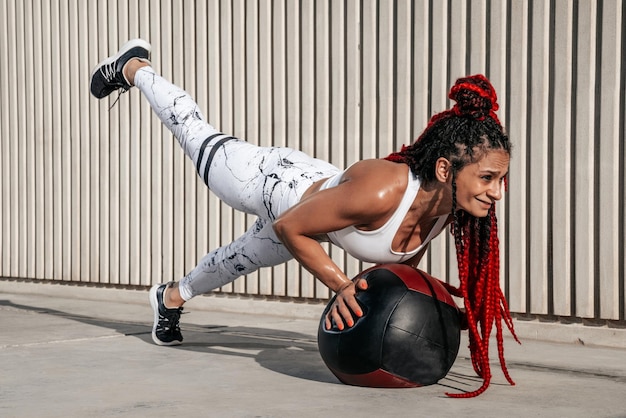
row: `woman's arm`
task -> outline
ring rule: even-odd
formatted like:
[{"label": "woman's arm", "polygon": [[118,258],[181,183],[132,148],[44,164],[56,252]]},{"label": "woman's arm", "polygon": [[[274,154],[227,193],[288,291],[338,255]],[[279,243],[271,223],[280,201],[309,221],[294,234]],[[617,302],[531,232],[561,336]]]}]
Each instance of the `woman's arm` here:
[{"label": "woman's arm", "polygon": [[[362,312],[355,298],[356,287],[340,268],[333,262],[316,238],[329,232],[339,230],[349,226],[356,226],[368,229],[375,229],[374,225],[382,224],[394,212],[406,188],[406,170],[404,176],[395,176],[397,164],[384,162],[381,174],[381,165],[375,160],[359,163],[344,173],[342,183],[333,188],[316,192],[306,198],[280,216],[274,223],[274,229],[278,237],[298,262],[329,288],[337,293],[336,303],[326,320],[326,327],[330,328],[331,318],[341,330],[345,322],[351,327],[353,322],[351,311],[360,317]],[[361,290],[367,287],[365,281],[360,281],[357,285]],[[397,181],[397,177],[404,180]]]},{"label": "woman's arm", "polygon": [[[278,237],[288,249],[297,261],[336,294],[335,304],[331,309],[325,321],[326,329],[331,329],[331,320],[335,322],[340,330],[344,328],[344,323],[351,327],[354,322],[351,311],[358,317],[362,316],[362,311],[355,298],[357,287],[330,258],[319,242],[300,230],[293,228],[289,218],[280,217],[273,225]],[[367,288],[367,283],[360,280],[358,286],[363,291]]]}]

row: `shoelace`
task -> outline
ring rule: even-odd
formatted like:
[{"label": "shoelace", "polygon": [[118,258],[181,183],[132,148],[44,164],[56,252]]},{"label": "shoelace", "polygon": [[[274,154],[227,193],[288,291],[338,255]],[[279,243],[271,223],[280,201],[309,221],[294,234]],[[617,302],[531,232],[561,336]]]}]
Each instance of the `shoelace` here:
[{"label": "shoelace", "polygon": [[[115,80],[117,61],[107,64],[103,65],[100,71],[102,75],[105,79],[109,83]],[[118,95],[114,102],[109,106],[109,111],[113,108],[119,100],[122,93],[123,94],[129,90],[121,86],[117,91]]]},{"label": "shoelace", "polygon": [[103,65],[100,71],[103,76],[107,82],[111,82],[114,79],[116,71],[116,67],[117,61],[107,64]]},{"label": "shoelace", "polygon": [[116,104],[119,100],[122,94],[129,91],[123,88],[121,88],[117,90],[118,94],[116,99],[115,100],[110,106],[108,110],[110,111]]},{"label": "shoelace", "polygon": [[[164,313],[159,312],[159,321],[157,329],[161,329],[167,332],[172,330],[177,331],[179,330],[179,323],[180,315],[183,313],[181,308],[175,309],[169,309],[165,308],[168,310]],[[161,323],[167,320],[167,324]],[[173,326],[168,326],[169,324],[173,324]]]}]

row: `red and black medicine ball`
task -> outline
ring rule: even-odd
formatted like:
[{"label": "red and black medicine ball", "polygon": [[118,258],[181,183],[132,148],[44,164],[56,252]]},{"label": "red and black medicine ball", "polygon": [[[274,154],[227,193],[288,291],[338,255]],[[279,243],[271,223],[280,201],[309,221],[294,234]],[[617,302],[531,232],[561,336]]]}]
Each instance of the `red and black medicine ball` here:
[{"label": "red and black medicine ball", "polygon": [[398,388],[424,386],[436,383],[448,373],[457,356],[460,343],[460,315],[456,304],[441,282],[426,273],[402,264],[387,264],[375,266],[356,276],[367,280],[368,290],[358,291],[356,297],[364,313],[361,318],[357,318],[354,325],[341,331],[335,326],[329,330],[325,330],[324,319],[335,299],[329,302],[322,316],[318,332],[318,343],[320,354],[327,366],[339,380],[346,384],[361,386]]}]

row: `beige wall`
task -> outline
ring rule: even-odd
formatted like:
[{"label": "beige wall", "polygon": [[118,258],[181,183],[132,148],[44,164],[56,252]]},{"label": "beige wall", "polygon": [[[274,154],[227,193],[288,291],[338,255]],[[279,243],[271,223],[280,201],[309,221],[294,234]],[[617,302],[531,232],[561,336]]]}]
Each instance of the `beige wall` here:
[{"label": "beige wall", "polygon": [[[497,88],[501,105],[499,113],[515,145],[508,193],[499,211],[503,258],[502,281],[513,312],[624,321],[625,160],[626,6],[621,0],[334,1],[154,0],[94,1],[70,0],[0,0],[0,276],[131,285],[145,285],[182,277],[206,251],[241,234],[253,220],[222,205],[205,189],[169,132],[165,131],[136,91],[100,102],[90,97],[88,87],[91,68],[129,38],[142,37],[153,43],[153,64],[163,75],[190,91],[214,126],[255,143],[293,146],[344,167],[359,159],[384,156],[418,136],[431,114],[450,106],[445,93],[456,78],[470,73],[485,73]],[[242,278],[221,290],[226,292],[311,298],[328,298],[328,291],[294,262]],[[443,234],[434,242],[423,267],[439,277],[456,283],[455,254],[449,234]],[[352,276],[365,267],[333,248],[332,257]]]}]

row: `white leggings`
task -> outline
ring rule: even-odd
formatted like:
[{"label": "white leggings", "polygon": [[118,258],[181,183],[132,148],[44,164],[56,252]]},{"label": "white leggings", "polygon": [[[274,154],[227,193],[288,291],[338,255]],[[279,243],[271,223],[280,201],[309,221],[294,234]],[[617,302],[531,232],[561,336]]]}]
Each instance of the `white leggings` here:
[{"label": "white leggings", "polygon": [[276,236],[271,223],[284,211],[298,202],[305,191],[316,181],[336,174],[340,170],[327,162],[312,158],[301,152],[290,148],[260,147],[221,133],[206,122],[198,106],[188,93],[156,74],[151,67],[144,67],[135,74],[134,83],[144,95],[157,115],[178,140],[185,153],[193,162],[199,174],[212,192],[231,207],[258,217],[252,227],[236,240],[205,255],[194,269],[179,282],[180,295],[185,301],[234,281],[238,277],[255,271],[261,267],[273,266],[290,260],[292,256]]}]

